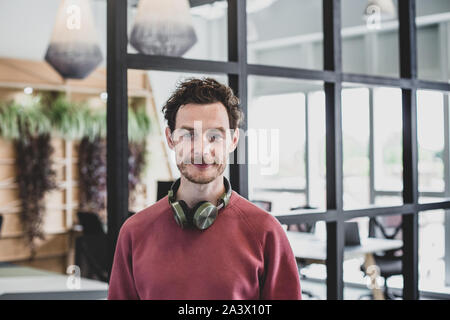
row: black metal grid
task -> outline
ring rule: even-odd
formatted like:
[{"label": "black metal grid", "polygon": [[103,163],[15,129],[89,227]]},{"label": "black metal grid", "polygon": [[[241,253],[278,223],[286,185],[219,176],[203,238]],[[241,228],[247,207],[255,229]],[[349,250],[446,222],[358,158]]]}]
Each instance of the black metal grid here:
[{"label": "black metal grid", "polygon": [[[229,84],[241,99],[243,110],[247,120],[247,88],[249,75],[323,81],[326,98],[326,175],[327,209],[323,212],[305,212],[300,210],[278,217],[281,223],[291,223],[325,221],[327,232],[327,299],[343,299],[343,280],[344,222],[352,218],[399,214],[403,215],[404,267],[403,273],[404,281],[403,295],[405,299],[418,299],[418,211],[450,208],[450,201],[445,200],[428,204],[418,204],[418,192],[416,95],[417,89],[429,89],[450,92],[450,83],[421,80],[417,79],[417,51],[415,17],[415,0],[400,0],[398,10],[399,23],[400,73],[398,78],[344,73],[342,69],[341,8],[341,0],[323,0],[324,70],[316,70],[248,64],[247,59],[246,0],[228,0],[228,61],[224,62],[135,54],[127,54],[127,2],[122,0],[107,0],[107,51],[108,129],[107,133],[108,197],[108,223],[109,251],[111,262],[119,230],[128,213],[127,152],[127,69],[138,69],[201,73],[228,74]],[[402,89],[403,153],[403,205],[388,207],[374,207],[352,210],[343,210],[342,128],[341,119],[341,91],[343,82],[354,83],[372,86],[388,86]],[[234,164],[229,166],[232,187],[244,197],[248,197],[248,165]],[[191,6],[208,2],[191,0]],[[242,129],[247,130],[247,121]]]}]

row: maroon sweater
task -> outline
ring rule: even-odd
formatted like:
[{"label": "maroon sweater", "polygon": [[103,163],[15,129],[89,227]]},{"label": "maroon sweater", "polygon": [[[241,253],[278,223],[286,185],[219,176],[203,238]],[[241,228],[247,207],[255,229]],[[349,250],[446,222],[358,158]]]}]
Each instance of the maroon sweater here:
[{"label": "maroon sweater", "polygon": [[279,222],[271,215],[247,200],[233,190],[228,207],[220,210],[217,218],[211,227],[203,231],[192,229],[181,229],[175,222],[167,196],[128,219],[120,229],[109,286],[108,299],[170,299],[177,300],[218,299],[228,300],[235,299],[301,299],[299,275],[295,259],[286,235]]}]

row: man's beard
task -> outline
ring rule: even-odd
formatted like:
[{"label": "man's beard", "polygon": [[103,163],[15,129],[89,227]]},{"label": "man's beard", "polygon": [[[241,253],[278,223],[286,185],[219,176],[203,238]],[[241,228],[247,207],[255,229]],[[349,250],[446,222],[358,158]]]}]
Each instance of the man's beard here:
[{"label": "man's beard", "polygon": [[211,164],[208,168],[208,175],[203,174],[199,173],[192,173],[191,170],[198,170],[193,168],[189,171],[188,166],[194,166],[190,164],[185,164],[181,162],[177,166],[181,174],[189,181],[193,183],[200,184],[206,184],[211,182],[219,176],[225,171],[226,165],[225,163],[215,164],[217,163]]}]

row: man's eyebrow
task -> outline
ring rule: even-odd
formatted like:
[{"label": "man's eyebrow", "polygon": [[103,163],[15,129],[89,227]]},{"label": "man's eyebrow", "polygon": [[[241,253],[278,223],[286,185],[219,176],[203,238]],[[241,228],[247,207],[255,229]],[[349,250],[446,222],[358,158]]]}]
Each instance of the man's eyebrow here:
[{"label": "man's eyebrow", "polygon": [[216,127],[218,128],[212,128],[207,130],[212,130],[210,129],[215,130],[221,131],[223,134],[227,134],[226,133],[227,130],[225,128],[221,127]]},{"label": "man's eyebrow", "polygon": [[[216,130],[220,131],[225,134],[227,130],[223,127],[219,127],[215,128],[210,128],[206,130]],[[194,128],[184,125],[179,128],[180,129],[184,129],[190,131],[194,131]]]},{"label": "man's eyebrow", "polygon": [[194,129],[194,128],[186,126],[182,126],[179,128],[177,129],[183,129],[191,131],[195,130]]}]

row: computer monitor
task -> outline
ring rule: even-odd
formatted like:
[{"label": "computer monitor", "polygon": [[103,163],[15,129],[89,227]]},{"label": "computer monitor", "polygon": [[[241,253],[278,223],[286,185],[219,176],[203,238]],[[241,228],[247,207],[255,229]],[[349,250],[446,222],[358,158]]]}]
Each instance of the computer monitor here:
[{"label": "computer monitor", "polygon": [[344,223],[345,237],[345,246],[357,246],[361,244],[360,240],[358,224],[357,222],[346,222]]},{"label": "computer monitor", "polygon": [[252,204],[253,203],[264,210],[270,212],[272,207],[272,203],[270,201],[262,200],[251,200]]}]

